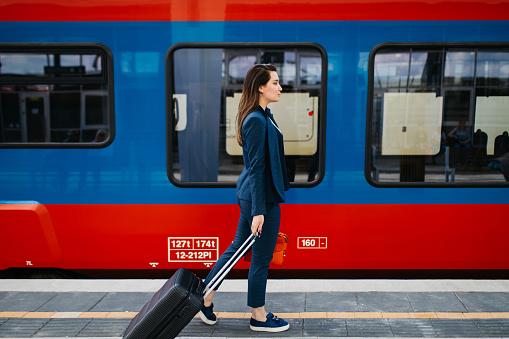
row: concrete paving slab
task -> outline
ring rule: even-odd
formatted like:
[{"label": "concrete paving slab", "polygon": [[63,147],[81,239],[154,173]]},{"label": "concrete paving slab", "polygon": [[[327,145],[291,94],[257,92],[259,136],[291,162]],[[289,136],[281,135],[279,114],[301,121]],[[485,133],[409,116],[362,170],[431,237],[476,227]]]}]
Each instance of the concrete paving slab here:
[{"label": "concrete paving slab", "polygon": [[348,336],[357,337],[392,337],[393,335],[390,326],[389,321],[386,319],[346,319]]},{"label": "concrete paving slab", "polygon": [[0,338],[6,338],[13,337],[11,338],[26,337],[31,337],[44,326],[47,320],[32,319],[24,319],[9,319],[0,326]]},{"label": "concrete paving slab", "polygon": [[91,337],[102,336],[106,337],[111,336],[122,336],[129,324],[132,319],[93,319],[87,325],[78,335],[77,337]]},{"label": "concrete paving slab", "polygon": [[[267,293],[266,298],[266,303],[265,307],[269,312],[278,313],[297,313],[305,311],[306,295],[305,293]],[[251,312],[251,308],[247,306],[247,293],[233,292],[222,292],[218,291],[214,297],[214,312],[234,312],[249,313]]]},{"label": "concrete paving slab", "polygon": [[36,311],[43,305],[49,301],[58,294],[54,292],[12,292],[0,299],[0,311]]},{"label": "concrete paving slab", "polygon": [[431,319],[433,326],[439,337],[458,338],[482,337],[482,336],[474,322],[471,320],[461,320],[453,319],[449,320],[439,319]]},{"label": "concrete paving slab", "polygon": [[40,307],[37,311],[68,312],[76,312],[80,311],[83,312],[91,310],[94,306],[100,302],[107,294],[103,292],[68,292],[64,293],[60,293],[56,296]]},{"label": "concrete paving slab", "polygon": [[465,293],[461,292],[462,293],[457,293],[458,298],[469,312],[509,312],[509,296],[507,293],[495,292],[489,293],[469,292]]},{"label": "concrete paving slab", "polygon": [[[213,334],[216,327],[217,326],[214,326],[208,325],[204,323],[199,319],[195,318],[188,324],[180,334],[180,336],[191,337],[211,337]],[[222,318],[220,321],[223,322]]]},{"label": "concrete paving slab", "polygon": [[315,292],[311,293],[307,293],[305,312],[358,312],[359,310],[356,294],[351,292],[340,292],[336,293],[320,292]]},{"label": "concrete paving slab", "polygon": [[303,336],[314,336],[337,337],[346,337],[348,333],[345,319],[303,319],[304,326],[303,327]]},{"label": "concrete paving slab", "polygon": [[455,293],[431,293],[425,292],[417,293],[414,292],[410,293],[405,293],[412,307],[414,312],[466,312],[467,310],[458,298]]},{"label": "concrete paving slab", "polygon": [[509,319],[474,319],[473,321],[479,330],[480,333],[485,337],[509,337]]},{"label": "concrete paving slab", "polygon": [[276,313],[299,313],[305,311],[306,297],[306,293],[271,293],[267,294],[265,307],[268,312]]},{"label": "concrete paving slab", "polygon": [[239,312],[243,313],[247,312],[251,312],[251,308],[247,306],[247,293],[243,292],[224,292],[218,291],[214,296],[214,300],[213,300],[215,312]]},{"label": "concrete paving slab", "polygon": [[[238,337],[247,336],[250,331],[249,326],[249,319],[221,319],[221,321],[218,321],[216,325],[212,326],[214,327],[213,332],[213,336],[228,337]],[[208,329],[204,332],[207,333]],[[186,335],[184,332],[182,335]]]},{"label": "concrete paving slab", "polygon": [[124,312],[122,311],[136,312],[140,311],[144,305],[148,302],[153,295],[153,293],[120,292],[110,292],[96,305],[89,311],[94,312]]},{"label": "concrete paving slab", "polygon": [[33,337],[75,337],[90,323],[91,319],[52,319],[44,325]]},{"label": "concrete paving slab", "polygon": [[432,325],[431,321],[428,319],[390,319],[389,322],[392,332],[395,337],[411,337],[428,338],[432,338],[438,336]]},{"label": "concrete paving slab", "polygon": [[412,308],[409,301],[404,293],[384,292],[386,293],[366,292],[356,293],[359,306],[359,310],[362,312],[394,312],[394,310],[398,310],[398,312],[412,312]]}]

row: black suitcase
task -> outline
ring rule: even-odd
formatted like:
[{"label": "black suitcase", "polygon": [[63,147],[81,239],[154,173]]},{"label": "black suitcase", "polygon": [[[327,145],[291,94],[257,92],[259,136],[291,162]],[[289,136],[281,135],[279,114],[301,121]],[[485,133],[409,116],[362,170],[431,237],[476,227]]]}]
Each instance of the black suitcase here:
[{"label": "black suitcase", "polygon": [[212,291],[219,284],[238,261],[247,251],[257,238],[251,235],[246,241],[218,273],[207,286],[192,272],[184,268],[178,269],[175,273],[145,305],[142,309],[133,319],[125,331],[123,338],[128,339],[162,339],[175,338],[203,307],[203,299],[209,293],[203,294],[207,290]]}]

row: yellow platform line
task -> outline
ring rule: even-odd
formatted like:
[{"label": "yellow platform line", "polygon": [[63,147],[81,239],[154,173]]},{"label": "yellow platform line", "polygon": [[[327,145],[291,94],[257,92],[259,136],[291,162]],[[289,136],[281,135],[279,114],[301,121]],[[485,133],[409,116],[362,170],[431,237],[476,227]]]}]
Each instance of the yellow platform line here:
[{"label": "yellow platform line", "polygon": [[[328,319],[412,319],[418,318],[425,319],[509,319],[509,312],[412,312],[409,313],[405,312],[301,312],[299,313],[276,313],[277,316],[284,319],[311,319],[315,318]],[[0,318],[85,318],[89,319],[94,318],[104,318],[117,319],[124,318],[131,319],[135,317],[138,312],[18,312],[1,311]],[[234,312],[216,312],[217,318],[228,318],[232,319],[237,318],[249,319],[252,313]]]}]

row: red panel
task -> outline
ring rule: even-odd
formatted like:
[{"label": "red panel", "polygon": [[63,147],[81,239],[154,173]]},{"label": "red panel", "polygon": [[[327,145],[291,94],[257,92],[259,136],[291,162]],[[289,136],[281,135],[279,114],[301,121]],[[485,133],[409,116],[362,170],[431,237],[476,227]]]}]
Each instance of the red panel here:
[{"label": "red panel", "polygon": [[[168,237],[220,237],[219,245],[221,253],[227,248],[227,240],[231,242],[238,216],[238,207],[234,205],[48,205],[64,254],[64,268],[73,268],[92,269],[96,268],[141,269],[153,268],[152,263],[157,263],[154,268],[177,268],[185,265],[181,263],[168,263],[169,252]],[[185,267],[194,267],[205,268],[204,263],[188,263]]]},{"label": "red panel", "polygon": [[[509,230],[499,218],[507,212],[507,205],[295,205],[283,204],[281,229],[290,239],[283,268],[294,269],[509,269],[509,254],[506,243],[509,236]],[[64,259],[64,268],[123,268],[144,269],[152,267],[151,263],[157,263],[154,268],[205,268],[204,263],[188,262],[168,262],[168,237],[217,237],[219,241],[219,253],[223,252],[233,239],[239,211],[237,205],[48,205]],[[298,248],[298,237],[322,239],[319,248],[310,249]],[[241,261],[237,267],[246,269],[248,264]]]},{"label": "red panel", "polygon": [[293,21],[357,20],[509,20],[509,2],[494,0],[412,0],[408,1],[400,0],[264,0],[259,1],[247,0],[158,0],[147,1],[143,0],[91,0],[87,1],[49,0],[26,0],[22,2],[5,0],[0,5],[0,21],[7,21]]},{"label": "red panel", "polygon": [[57,267],[61,266],[61,256],[60,249],[53,228],[50,215],[44,205],[36,204],[0,204],[0,228],[1,232],[0,241],[0,269],[4,269],[10,267]]},{"label": "red panel", "polygon": [[[303,236],[327,237],[327,250],[296,250],[297,256],[292,256],[292,249],[287,250],[288,264],[298,266],[292,258],[298,258],[307,262],[306,268],[381,269],[509,269],[509,254],[506,250],[505,239],[509,235],[509,231],[499,219],[508,205],[310,205],[306,206],[286,205],[284,209],[284,227],[292,229],[292,238]],[[316,259],[305,259],[304,251]],[[296,225],[297,235],[293,231],[294,225]]]}]

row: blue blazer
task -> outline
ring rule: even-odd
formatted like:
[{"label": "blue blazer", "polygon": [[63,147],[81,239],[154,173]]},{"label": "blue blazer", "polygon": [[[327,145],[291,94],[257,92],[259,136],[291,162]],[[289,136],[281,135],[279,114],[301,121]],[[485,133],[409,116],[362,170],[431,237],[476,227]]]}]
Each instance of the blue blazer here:
[{"label": "blue blazer", "polygon": [[284,149],[281,136],[281,140],[278,139],[279,132],[268,116],[271,115],[270,110],[266,108],[267,114],[260,106],[257,110],[249,114],[244,120],[242,125],[243,153],[243,158],[245,166],[237,182],[237,198],[252,202],[251,216],[266,214],[266,203],[279,203],[285,201],[285,191],[289,189],[290,185],[286,171],[286,166],[284,158]]}]

